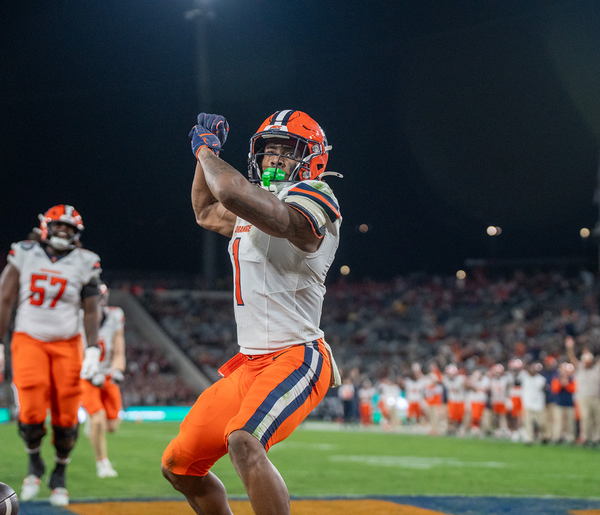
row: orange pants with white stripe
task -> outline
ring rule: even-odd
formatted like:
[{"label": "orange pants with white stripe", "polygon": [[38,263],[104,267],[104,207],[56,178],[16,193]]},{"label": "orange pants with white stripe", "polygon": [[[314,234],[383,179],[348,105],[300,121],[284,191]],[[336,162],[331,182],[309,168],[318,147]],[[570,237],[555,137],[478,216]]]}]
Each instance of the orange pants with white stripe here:
[{"label": "orange pants with white stripe", "polygon": [[77,415],[82,393],[79,376],[83,357],[82,341],[80,334],[67,340],[44,342],[33,338],[26,333],[18,332],[13,334],[11,345],[13,372],[13,381],[16,387],[19,407],[19,422],[32,425],[43,423],[46,418],[47,407],[51,409],[52,426],[71,427],[79,423]]},{"label": "orange pants with white stripe", "polygon": [[[271,446],[287,438],[325,396],[331,382],[331,368],[328,352],[320,340],[263,355],[245,356],[238,354],[231,361],[238,360],[239,366],[202,393],[180,426],[180,432],[164,451],[161,464],[168,470],[179,475],[205,476],[216,461],[226,454],[229,434],[237,430],[243,430],[254,436],[268,451]],[[225,364],[221,370],[232,368]]]}]

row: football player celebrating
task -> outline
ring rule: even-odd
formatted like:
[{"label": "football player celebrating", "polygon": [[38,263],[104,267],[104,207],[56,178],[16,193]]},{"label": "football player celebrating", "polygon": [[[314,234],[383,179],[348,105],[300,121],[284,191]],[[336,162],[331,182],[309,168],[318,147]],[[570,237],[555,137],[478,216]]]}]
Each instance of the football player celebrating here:
[{"label": "football player celebrating", "polygon": [[[28,240],[12,244],[8,257],[8,262],[0,276],[0,335],[4,335],[10,323],[13,306],[17,301],[17,310],[11,345],[14,383],[18,394],[19,418],[19,433],[25,442],[29,460],[28,474],[23,483],[20,500],[27,501],[37,497],[40,487],[40,479],[45,472],[45,464],[40,455],[41,444],[46,432],[45,423],[47,407],[50,407],[56,465],[49,480],[51,491],[50,502],[54,505],[67,505],[69,501],[66,485],[66,466],[78,435],[78,410],[81,397],[80,377],[91,378],[97,370],[100,351],[97,347],[100,263],[97,255],[76,245],[84,227],[79,213],[70,205],[56,205],[40,216],[40,242]],[[84,312],[83,321],[88,344],[83,361],[79,312],[82,307]]]},{"label": "football player celebrating", "polygon": [[118,473],[113,468],[107,454],[106,432],[115,432],[120,424],[119,412],[122,408],[122,401],[118,383],[122,382],[126,363],[124,329],[124,313],[120,307],[108,307],[108,288],[103,283],[100,288],[102,294],[99,314],[100,326],[98,338],[98,344],[101,350],[99,369],[91,381],[82,380],[83,396],[82,402],[90,418],[89,437],[95,454],[97,474],[98,478],[117,477]]},{"label": "football player celebrating", "polygon": [[192,191],[192,203],[198,223],[203,227],[230,237],[229,250],[234,272],[234,306],[240,352],[219,370],[223,378],[203,392],[181,425],[179,434],[164,451],[162,462],[163,475],[182,493],[197,514],[231,515],[224,486],[210,470],[213,464],[227,453],[243,482],[255,514],[290,514],[289,493],[280,474],[267,457],[268,448],[289,436],[325,395],[330,385],[340,386],[339,374],[319,326],[325,286],[324,281],[338,245],[341,217],[337,201],[328,185],[320,180],[326,173],[329,148],[322,128],[311,118],[301,111],[286,110],[277,112],[268,118],[250,140],[249,181],[217,156],[228,135],[228,125],[223,116],[200,114],[192,133],[192,149],[197,161]]}]

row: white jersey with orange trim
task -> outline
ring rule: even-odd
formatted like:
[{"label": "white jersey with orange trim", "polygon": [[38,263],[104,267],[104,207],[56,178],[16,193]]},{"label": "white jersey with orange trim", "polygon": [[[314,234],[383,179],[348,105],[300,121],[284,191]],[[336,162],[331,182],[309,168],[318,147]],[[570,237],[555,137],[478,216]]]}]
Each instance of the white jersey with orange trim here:
[{"label": "white jersey with orange trim", "polygon": [[488,399],[490,386],[490,377],[483,376],[478,380],[472,382],[472,390],[470,390],[468,395],[470,403],[477,403],[486,404]]},{"label": "white jersey with orange trim", "polygon": [[100,326],[98,334],[98,345],[101,349],[101,353],[99,367],[99,373],[108,374],[112,371],[112,364],[114,352],[114,339],[116,332],[123,328],[125,320],[124,313],[122,309],[118,307],[103,307],[103,319]]},{"label": "white jersey with orange trim", "polygon": [[46,342],[69,339],[80,332],[79,320],[79,312],[82,303],[81,294],[82,288],[94,278],[99,278],[101,270],[99,256],[85,249],[77,248],[66,255],[57,259],[50,257],[39,243],[32,241],[23,241],[12,244],[7,261],[17,268],[20,274],[20,280],[17,311],[14,332],[23,332],[36,339]]},{"label": "white jersey with orange trim", "polygon": [[442,385],[438,380],[436,374],[430,374],[424,378],[424,391],[425,399],[431,401],[432,399],[436,399],[440,401],[440,404],[443,394],[443,389]]},{"label": "white jersey with orange trim", "polygon": [[323,332],[319,327],[325,290],[324,282],[338,246],[341,217],[337,201],[328,185],[320,181],[303,181],[296,183],[284,183],[277,196],[304,215],[317,235],[323,239],[319,248],[315,253],[304,252],[286,239],[269,236],[238,216],[229,246],[229,250],[234,272],[234,308],[240,352],[249,355],[263,354],[323,338]]},{"label": "white jersey with orange trim", "polygon": [[424,391],[425,387],[425,383],[423,379],[418,379],[414,380],[409,378],[404,379],[405,389],[405,393],[407,402],[411,403],[424,401],[425,397]]},{"label": "white jersey with orange trim", "polygon": [[460,374],[453,377],[449,376],[443,376],[443,383],[446,389],[447,399],[450,402],[459,403],[465,401],[465,375]]},{"label": "white jersey with orange trim", "polygon": [[504,375],[498,378],[492,378],[490,382],[490,389],[491,403],[496,404],[505,403],[508,398],[508,387],[510,382],[506,375]]}]

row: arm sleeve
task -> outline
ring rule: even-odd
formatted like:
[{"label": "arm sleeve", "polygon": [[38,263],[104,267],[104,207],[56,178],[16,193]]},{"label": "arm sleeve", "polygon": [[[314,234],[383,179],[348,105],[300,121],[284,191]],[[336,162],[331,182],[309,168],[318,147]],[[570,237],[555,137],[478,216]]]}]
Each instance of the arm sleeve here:
[{"label": "arm sleeve", "polygon": [[91,296],[100,295],[100,287],[101,283],[99,277],[93,276],[88,283],[83,286],[81,292],[81,298],[84,299]]}]

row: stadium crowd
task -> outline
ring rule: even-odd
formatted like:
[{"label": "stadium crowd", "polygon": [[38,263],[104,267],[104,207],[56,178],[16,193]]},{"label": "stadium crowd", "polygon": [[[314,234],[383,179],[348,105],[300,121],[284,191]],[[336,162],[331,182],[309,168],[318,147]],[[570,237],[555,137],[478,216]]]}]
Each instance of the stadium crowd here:
[{"label": "stadium crowd", "polygon": [[[592,273],[522,272],[492,279],[481,270],[474,270],[464,279],[417,274],[385,282],[350,283],[343,279],[328,285],[321,324],[344,376],[343,386],[331,391],[311,416],[368,425],[377,423],[390,430],[402,427],[435,434],[490,435],[522,441],[585,441],[589,446],[599,441],[600,407],[592,406],[591,423],[595,429],[583,430],[577,389],[578,357],[587,349],[596,378],[600,375],[595,355],[600,355],[600,316],[598,312],[600,285]],[[217,368],[238,351],[230,294],[208,295],[181,278],[112,282],[114,287],[131,291],[196,366],[213,380],[218,379]],[[126,328],[127,370],[121,387],[124,407],[135,405],[191,405],[196,398],[192,390],[173,372],[162,354]],[[543,398],[532,412],[523,406],[523,388],[528,376],[544,378]],[[572,338],[574,352],[570,357],[564,342]],[[593,394],[600,404],[600,383]]]},{"label": "stadium crowd", "polygon": [[[323,310],[322,327],[345,377],[346,386],[330,393],[318,412],[325,418],[345,418],[359,420],[358,397],[374,389],[370,416],[392,427],[400,424],[408,409],[410,381],[429,381],[434,384],[433,409],[427,399],[420,399],[419,421],[435,433],[447,431],[458,434],[484,433],[523,440],[574,441],[581,409],[577,409],[577,391],[552,393],[553,379],[563,373],[574,379],[577,371],[565,348],[565,338],[573,336],[574,352],[578,357],[584,348],[594,356],[600,353],[600,316],[598,312],[598,284],[593,275],[586,271],[574,274],[556,272],[517,272],[505,277],[490,278],[481,270],[473,270],[465,279],[419,274],[397,278],[393,281],[350,283],[342,280],[329,285]],[[159,283],[127,286],[199,368],[216,380],[216,369],[237,351],[231,299],[226,296],[207,297],[185,288],[172,289],[165,281]],[[526,427],[544,428],[536,433],[526,433],[525,411],[519,409],[518,391],[531,366],[536,367],[532,376],[541,375],[545,380],[543,418],[529,412]],[[456,415],[448,420],[447,402],[454,403],[447,378],[453,376],[463,382],[464,413],[458,424]],[[561,402],[574,403],[572,418],[565,409],[566,427],[558,433],[552,434],[554,411],[560,396]],[[392,416],[378,400],[394,391],[402,409]],[[505,386],[504,413],[492,389],[498,380]],[[473,416],[472,397],[485,398],[481,416]],[[354,390],[354,409],[343,393],[351,383]],[[409,423],[414,419],[414,404],[407,419]],[[479,381],[487,386],[479,389],[475,386]],[[597,441],[598,434],[590,435],[591,441]],[[600,425],[594,410],[594,424]]]}]

